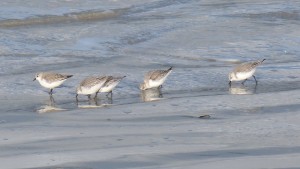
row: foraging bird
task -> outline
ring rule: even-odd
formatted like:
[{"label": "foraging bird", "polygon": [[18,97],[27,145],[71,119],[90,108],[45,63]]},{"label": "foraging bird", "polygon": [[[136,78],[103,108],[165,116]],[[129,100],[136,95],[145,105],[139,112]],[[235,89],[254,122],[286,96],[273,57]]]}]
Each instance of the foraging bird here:
[{"label": "foraging bird", "polygon": [[46,88],[50,89],[49,94],[52,95],[53,91],[53,89],[59,86],[67,79],[73,76],[74,75],[63,75],[58,73],[50,72],[38,72],[33,80],[33,81],[37,80],[40,84],[41,85]]},{"label": "foraging bird", "polygon": [[229,73],[229,85],[231,85],[231,82],[234,81],[240,81],[245,80],[241,83],[244,84],[247,80],[248,78],[253,77],[257,85],[257,81],[255,75],[254,77],[255,70],[256,72],[256,67],[262,64],[266,59],[264,59],[260,61],[255,61],[243,63],[235,67],[231,73]]},{"label": "foraging bird", "polygon": [[[96,94],[104,84],[107,80],[107,77],[105,76],[99,76],[95,77],[91,76],[84,79],[77,88],[76,100],[77,99],[78,101],[78,94],[87,95],[89,99],[92,94]],[[98,96],[96,95],[95,95],[94,99]]]},{"label": "foraging bird", "polygon": [[172,71],[172,67],[168,68],[170,69],[164,70],[157,70],[151,71],[147,73],[146,74],[144,78],[144,82],[140,84],[140,89],[143,90],[149,89],[151,88],[162,87],[162,85],[168,76]]},{"label": "foraging bird", "polygon": [[[107,80],[104,85],[100,88],[99,92],[102,93],[107,93],[107,97],[109,93],[110,95],[111,93],[111,98],[112,96],[112,90],[119,84],[122,79],[126,77],[127,76],[119,77],[108,76],[107,79]],[[96,95],[98,93],[97,91]]]}]

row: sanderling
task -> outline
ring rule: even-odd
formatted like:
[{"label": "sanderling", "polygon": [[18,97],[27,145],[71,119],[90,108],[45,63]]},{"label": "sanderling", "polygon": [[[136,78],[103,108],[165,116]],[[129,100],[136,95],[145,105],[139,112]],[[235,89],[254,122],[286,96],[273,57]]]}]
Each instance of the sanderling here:
[{"label": "sanderling", "polygon": [[109,93],[106,95],[108,96],[108,94],[110,94],[111,94],[111,98],[112,96],[112,90],[119,84],[122,79],[126,77],[127,76],[119,77],[108,76],[107,79],[107,80],[104,85],[100,88],[99,92],[102,93]]},{"label": "sanderling", "polygon": [[151,71],[145,74],[144,81],[141,85],[140,83],[140,89],[143,90],[149,89],[151,88],[162,87],[162,85],[168,76],[171,72],[172,71],[172,67],[168,68],[170,69],[164,70],[157,70]]},{"label": "sanderling", "polygon": [[53,89],[59,86],[67,79],[73,76],[74,75],[64,75],[52,72],[39,72],[41,73],[37,73],[33,81],[38,80],[41,85],[46,88],[50,89],[50,90],[49,94],[52,95],[52,93]]},{"label": "sanderling", "polygon": [[264,59],[260,61],[256,61],[243,63],[235,67],[231,73],[229,75],[229,85],[231,85],[231,82],[234,81],[240,81],[245,80],[241,83],[244,84],[247,80],[248,78],[252,76],[257,84],[257,81],[254,75],[256,68],[258,65],[262,64],[263,61],[267,59]]},{"label": "sanderling", "polygon": [[76,100],[77,99],[78,101],[78,96],[79,94],[86,95],[90,98],[91,94],[96,94],[94,98],[94,100],[97,96],[97,94],[100,89],[104,84],[107,80],[107,77],[105,76],[99,76],[95,77],[88,77],[83,80],[77,88]]}]

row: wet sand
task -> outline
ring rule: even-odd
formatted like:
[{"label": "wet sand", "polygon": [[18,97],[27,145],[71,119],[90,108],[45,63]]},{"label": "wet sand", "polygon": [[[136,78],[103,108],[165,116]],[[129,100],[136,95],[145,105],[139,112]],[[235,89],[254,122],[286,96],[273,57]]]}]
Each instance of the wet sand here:
[{"label": "wet sand", "polygon": [[[83,168],[90,169],[103,168],[107,169],[126,168],[173,168],[210,168],[215,169],[228,168],[237,169],[286,168],[295,169],[300,166],[300,140],[299,136],[300,124],[299,86],[300,60],[298,56],[299,50],[299,2],[267,1],[236,1],[232,2],[214,1],[151,1],[133,2],[106,1],[103,5],[89,1],[85,4],[78,3],[70,6],[69,1],[53,3],[41,3],[39,8],[33,8],[25,4],[10,1],[2,4],[0,8],[6,13],[0,21],[0,86],[0,156],[1,166],[7,169],[25,168],[36,169],[52,169],[56,168],[73,169]],[[80,95],[80,103],[75,101],[75,88],[83,78],[91,75],[126,75],[125,79],[118,85],[111,101],[101,94],[99,101],[88,101],[86,97]],[[51,16],[58,19],[62,16],[70,17],[70,13],[84,14],[88,13],[119,10],[127,9],[115,17],[93,20],[70,20],[57,23],[54,18],[52,23],[18,25],[7,27],[1,24],[16,18],[27,23],[30,18],[44,19]],[[228,74],[236,64],[246,61],[266,58],[267,59],[257,70],[258,86],[251,80],[247,81],[244,86],[237,82],[230,88],[228,84]],[[54,71],[75,75],[54,91],[53,98],[56,102],[51,102],[46,89],[31,80],[38,71]],[[153,90],[143,94],[138,88],[146,72],[153,69],[164,69],[171,65],[174,69],[160,92]],[[28,1],[29,5],[36,2]]]}]

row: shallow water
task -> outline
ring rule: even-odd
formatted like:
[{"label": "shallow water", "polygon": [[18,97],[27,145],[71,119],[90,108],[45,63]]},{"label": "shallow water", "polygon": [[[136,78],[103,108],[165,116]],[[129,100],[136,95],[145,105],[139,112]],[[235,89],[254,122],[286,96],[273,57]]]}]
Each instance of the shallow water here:
[{"label": "shallow water", "polygon": [[[127,0],[87,1],[71,0],[46,2],[29,0],[0,1],[0,78],[1,82],[0,131],[0,160],[6,168],[37,168],[54,167],[76,168],[80,167],[93,168],[101,167],[108,168],[160,168],[219,168],[225,167],[236,168],[245,167],[245,161],[257,161],[247,168],[294,168],[299,166],[299,118],[300,108],[299,104],[300,42],[300,1],[280,1],[236,0],[232,1],[164,0]],[[112,75],[126,75],[125,79],[118,85],[111,100],[102,95],[99,101],[88,101],[83,95],[77,104],[75,97],[75,88],[84,77],[91,75]],[[237,64],[245,61],[263,59],[267,59],[257,70],[258,86],[250,79],[245,86],[235,82],[230,89],[228,83],[228,72]],[[63,86],[54,90],[54,99],[52,103],[46,91],[36,82],[32,82],[35,73],[41,71],[55,71],[75,75],[66,81]],[[167,80],[160,93],[153,91],[142,94],[138,88],[146,72],[153,69],[166,69],[173,65],[174,70]],[[211,118],[199,120],[198,116],[209,114]]]}]

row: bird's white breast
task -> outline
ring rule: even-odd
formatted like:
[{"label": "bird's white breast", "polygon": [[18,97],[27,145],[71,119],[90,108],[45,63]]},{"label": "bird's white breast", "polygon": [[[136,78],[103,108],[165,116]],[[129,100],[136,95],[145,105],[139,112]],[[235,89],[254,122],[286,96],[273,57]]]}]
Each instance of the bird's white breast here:
[{"label": "bird's white breast", "polygon": [[98,84],[91,87],[89,87],[91,88],[82,86],[81,85],[80,90],[77,91],[78,94],[83,94],[87,95],[97,93],[95,92],[100,91],[98,90],[102,87],[103,83],[102,84]]},{"label": "bird's white breast", "polygon": [[237,72],[236,75],[236,81],[239,81],[247,79],[251,77],[252,75],[253,77],[253,73],[254,74],[256,69],[254,69],[248,72]]},{"label": "bird's white breast", "polygon": [[55,81],[51,83],[48,83],[46,80],[42,79],[38,81],[40,82],[39,83],[44,87],[47,88],[52,89],[61,85],[65,80]]},{"label": "bird's white breast", "polygon": [[113,83],[108,86],[104,86],[98,91],[101,92],[110,92],[111,91],[117,86],[118,82],[114,82],[116,83]]}]

